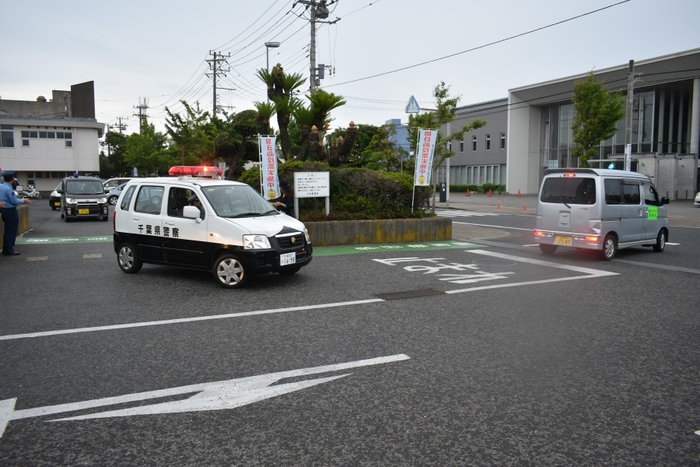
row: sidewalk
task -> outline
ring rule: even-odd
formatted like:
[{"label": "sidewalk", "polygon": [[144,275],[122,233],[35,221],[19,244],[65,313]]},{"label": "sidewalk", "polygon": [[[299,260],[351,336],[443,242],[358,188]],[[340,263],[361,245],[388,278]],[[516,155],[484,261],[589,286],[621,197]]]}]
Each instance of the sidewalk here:
[{"label": "sidewalk", "polygon": [[[469,197],[462,193],[453,193],[449,197],[449,202],[441,203],[437,201],[436,206],[439,210],[447,208],[479,212],[499,212],[507,214],[536,215],[537,206],[537,195],[524,195],[520,196],[507,194],[490,196],[480,193],[471,193]],[[665,205],[668,212],[669,223],[671,227],[693,227],[700,228],[700,208],[696,207],[693,200],[675,200]]]}]

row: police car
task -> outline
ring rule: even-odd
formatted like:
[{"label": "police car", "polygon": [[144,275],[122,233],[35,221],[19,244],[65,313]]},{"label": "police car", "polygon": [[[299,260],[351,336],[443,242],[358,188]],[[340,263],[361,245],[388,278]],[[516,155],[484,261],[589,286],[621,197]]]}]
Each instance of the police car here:
[{"label": "police car", "polygon": [[296,219],[278,211],[248,184],[221,179],[222,172],[218,167],[198,166],[176,166],[168,172],[175,177],[140,178],[132,180],[125,186],[114,210],[114,248],[120,268],[126,273],[137,273],[144,263],[155,263],[187,268],[211,271],[219,285],[228,288],[239,288],[247,282],[251,274],[269,273],[294,274],[312,261],[312,245],[304,224]]}]

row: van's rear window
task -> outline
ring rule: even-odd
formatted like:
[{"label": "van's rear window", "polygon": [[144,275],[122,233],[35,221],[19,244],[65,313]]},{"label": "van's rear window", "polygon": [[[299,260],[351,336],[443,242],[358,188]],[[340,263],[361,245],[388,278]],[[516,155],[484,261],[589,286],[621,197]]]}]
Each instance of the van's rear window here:
[{"label": "van's rear window", "polygon": [[580,204],[596,204],[596,186],[594,178],[586,178],[578,177],[572,178],[566,177],[549,178],[545,179],[542,189],[540,199],[542,202],[555,203]]}]

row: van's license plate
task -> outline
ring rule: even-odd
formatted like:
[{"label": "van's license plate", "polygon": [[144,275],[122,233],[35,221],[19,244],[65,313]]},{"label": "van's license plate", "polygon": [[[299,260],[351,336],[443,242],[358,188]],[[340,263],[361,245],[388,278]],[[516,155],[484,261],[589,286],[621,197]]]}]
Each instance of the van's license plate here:
[{"label": "van's license plate", "polygon": [[89,209],[78,209],[78,214],[81,215],[86,215],[90,213]]},{"label": "van's license plate", "polygon": [[571,246],[572,244],[572,237],[566,236],[555,236],[554,244],[559,245]]},{"label": "van's license plate", "polygon": [[295,264],[296,260],[296,253],[292,252],[294,253],[281,254],[280,257],[280,266],[290,265],[291,264]]}]

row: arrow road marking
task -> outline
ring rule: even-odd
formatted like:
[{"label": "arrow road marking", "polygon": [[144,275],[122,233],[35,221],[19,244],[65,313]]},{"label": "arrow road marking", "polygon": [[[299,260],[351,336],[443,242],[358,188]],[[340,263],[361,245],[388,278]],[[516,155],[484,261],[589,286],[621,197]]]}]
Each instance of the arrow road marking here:
[{"label": "arrow road marking", "polygon": [[82,420],[143,415],[193,412],[232,409],[346,377],[351,373],[270,386],[283,379],[333,372],[373,365],[391,363],[411,359],[406,354],[396,355],[316,367],[286,371],[236,379],[191,385],[72,403],[19,410],[14,410],[16,398],[0,401],[0,439],[3,435],[6,427],[10,421],[60,414],[95,408],[194,393],[197,393],[182,400],[166,402],[83,415],[49,420],[53,422]]}]

